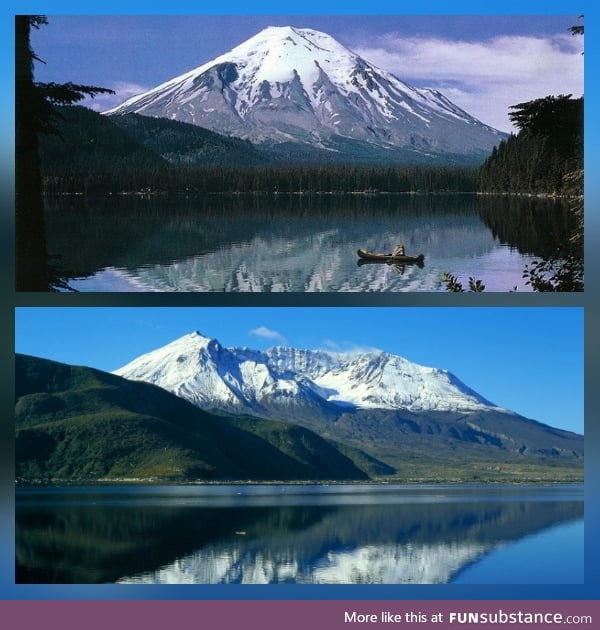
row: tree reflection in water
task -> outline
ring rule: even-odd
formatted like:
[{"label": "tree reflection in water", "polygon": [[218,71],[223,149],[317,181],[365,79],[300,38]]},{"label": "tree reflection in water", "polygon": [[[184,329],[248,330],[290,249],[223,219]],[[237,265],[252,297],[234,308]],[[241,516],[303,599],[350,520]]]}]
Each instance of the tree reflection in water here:
[{"label": "tree reflection in water", "polygon": [[477,495],[449,499],[440,492],[429,495],[426,501],[371,497],[361,502],[350,498],[311,496],[253,500],[235,495],[226,500],[194,499],[175,501],[167,496],[146,500],[133,494],[118,501],[111,495],[93,494],[74,500],[39,500],[40,496],[17,497],[16,524],[17,581],[39,583],[91,583],[125,581],[141,582],[246,583],[278,582],[327,583],[368,582],[373,583],[446,582],[465,566],[478,560],[491,550],[560,524],[583,518],[583,504],[580,500],[514,496],[474,500]]}]

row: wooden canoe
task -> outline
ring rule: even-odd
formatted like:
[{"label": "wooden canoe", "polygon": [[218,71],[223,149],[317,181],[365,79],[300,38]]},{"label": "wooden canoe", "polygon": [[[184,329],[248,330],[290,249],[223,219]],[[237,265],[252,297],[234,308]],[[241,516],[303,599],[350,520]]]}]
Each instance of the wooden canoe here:
[{"label": "wooden canoe", "polygon": [[375,253],[359,249],[357,253],[360,258],[364,260],[402,264],[412,264],[423,265],[424,259],[424,255],[422,254],[415,256],[394,256],[393,254]]}]

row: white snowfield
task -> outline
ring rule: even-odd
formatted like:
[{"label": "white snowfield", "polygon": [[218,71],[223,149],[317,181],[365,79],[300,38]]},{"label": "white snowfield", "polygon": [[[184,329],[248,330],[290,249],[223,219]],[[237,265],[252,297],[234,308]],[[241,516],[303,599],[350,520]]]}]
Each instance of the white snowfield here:
[{"label": "white snowfield", "polygon": [[464,153],[488,151],[504,137],[502,133],[482,123],[457,106],[436,90],[414,88],[392,74],[369,63],[327,34],[315,30],[288,27],[268,27],[230,51],[190,71],[131,98],[104,113],[109,115],[131,113],[168,118],[199,125],[212,130],[260,142],[278,143],[290,141],[333,149],[332,138],[345,138],[387,148],[404,147],[420,152],[430,151]]},{"label": "white snowfield", "polygon": [[242,348],[225,348],[217,341],[195,332],[184,336],[163,347],[141,356],[113,373],[123,377],[155,384],[203,408],[218,409],[240,413],[278,408],[306,408],[331,406],[386,409],[404,409],[412,412],[435,411],[472,412],[489,409],[503,411],[469,388],[447,371],[415,364],[401,357],[384,352],[339,353],[275,347],[263,352]]}]

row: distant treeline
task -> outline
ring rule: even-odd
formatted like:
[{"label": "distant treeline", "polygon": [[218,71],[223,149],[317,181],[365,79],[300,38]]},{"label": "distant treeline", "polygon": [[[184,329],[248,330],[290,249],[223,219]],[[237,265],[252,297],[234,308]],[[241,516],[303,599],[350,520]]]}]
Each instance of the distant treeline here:
[{"label": "distant treeline", "polygon": [[125,168],[82,171],[65,167],[58,173],[44,172],[44,188],[47,193],[67,193],[100,194],[126,192],[169,193],[231,193],[258,192],[274,194],[296,193],[377,192],[401,193],[406,192],[475,192],[477,170],[469,167],[435,167],[413,166],[401,167],[325,166],[240,167],[236,168],[218,167],[151,166],[139,167],[132,163],[129,168]]}]

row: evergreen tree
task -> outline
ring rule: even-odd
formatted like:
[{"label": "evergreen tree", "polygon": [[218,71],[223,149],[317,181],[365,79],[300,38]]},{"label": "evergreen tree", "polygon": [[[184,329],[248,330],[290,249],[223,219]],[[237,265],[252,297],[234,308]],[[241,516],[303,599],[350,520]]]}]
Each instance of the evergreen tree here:
[{"label": "evergreen tree", "polygon": [[39,60],[31,47],[30,38],[31,30],[47,23],[47,17],[38,15],[16,15],[15,20],[15,109],[16,125],[15,134],[16,168],[15,228],[16,244],[16,290],[46,290],[58,282],[51,271],[46,250],[38,142],[39,134],[56,132],[57,115],[53,105],[73,104],[88,96],[112,92],[108,89],[71,83],[39,83],[34,81],[34,61]]}]

